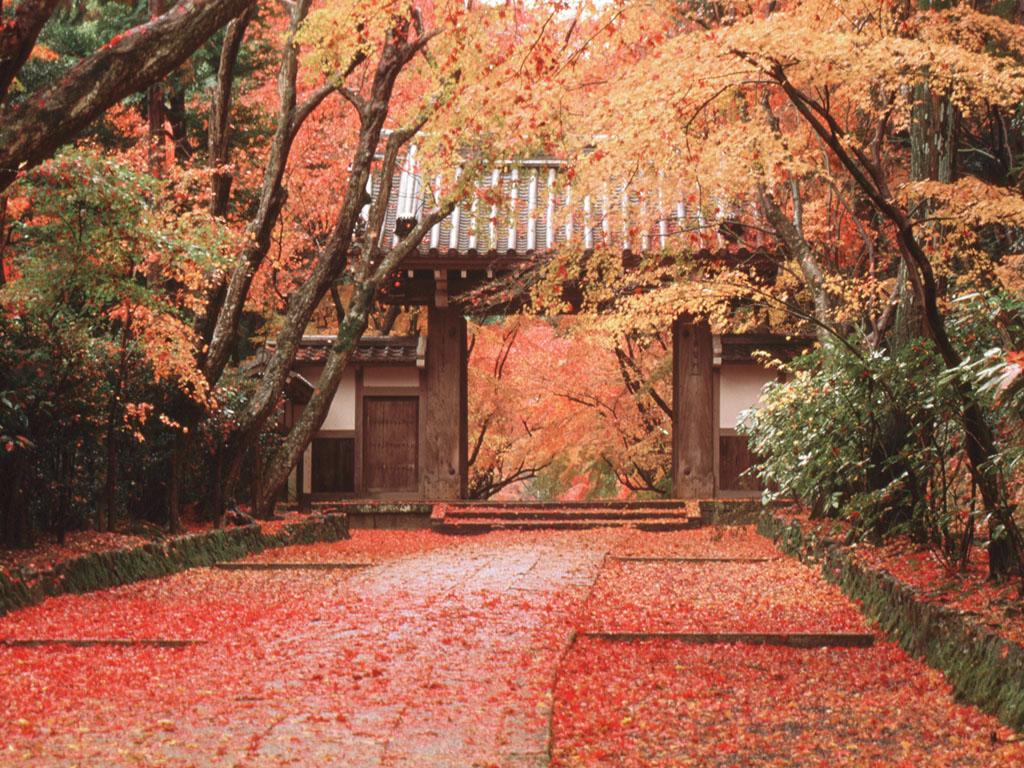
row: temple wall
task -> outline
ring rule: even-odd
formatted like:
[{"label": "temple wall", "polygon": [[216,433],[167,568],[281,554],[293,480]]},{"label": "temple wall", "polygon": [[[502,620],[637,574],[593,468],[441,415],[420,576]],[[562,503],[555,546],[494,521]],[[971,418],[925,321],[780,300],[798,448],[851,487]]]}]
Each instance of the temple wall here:
[{"label": "temple wall", "polygon": [[720,388],[719,427],[725,429],[736,428],[742,411],[761,404],[760,393],[763,386],[768,382],[776,379],[776,372],[754,364],[723,364],[720,370]]}]

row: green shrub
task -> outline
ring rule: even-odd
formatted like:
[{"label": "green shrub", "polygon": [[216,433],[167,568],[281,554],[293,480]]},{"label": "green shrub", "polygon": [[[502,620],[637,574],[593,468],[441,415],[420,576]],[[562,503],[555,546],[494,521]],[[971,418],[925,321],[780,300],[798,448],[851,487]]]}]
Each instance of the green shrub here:
[{"label": "green shrub", "polygon": [[993,353],[974,357],[957,370],[947,371],[930,343],[918,340],[893,351],[861,352],[863,346],[839,341],[801,356],[786,366],[787,382],[769,384],[764,395],[765,406],[748,414],[741,427],[761,461],[757,471],[768,488],[767,498],[795,497],[811,505],[816,515],[847,519],[859,534],[878,539],[893,533],[907,533],[917,540],[939,546],[953,559],[965,558],[974,530],[974,493],[963,452],[958,387],[969,386],[991,411],[994,406],[994,388],[988,385],[996,371],[1002,370],[1001,357]]}]

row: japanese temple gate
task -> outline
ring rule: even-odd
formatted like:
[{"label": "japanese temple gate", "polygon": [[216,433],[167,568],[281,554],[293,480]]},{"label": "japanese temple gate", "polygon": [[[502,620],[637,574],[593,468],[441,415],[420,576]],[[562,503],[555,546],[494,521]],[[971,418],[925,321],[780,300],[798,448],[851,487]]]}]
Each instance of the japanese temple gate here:
[{"label": "japanese temple gate", "polygon": [[[499,223],[497,207],[475,198],[434,227],[419,249],[403,263],[380,297],[384,303],[427,307],[426,338],[366,338],[360,343],[326,420],[290,481],[290,491],[300,498],[373,498],[423,500],[452,500],[466,497],[468,468],[467,326],[459,296],[515,269],[536,252],[579,240],[586,250],[601,244],[621,245],[625,263],[636,258],[631,247],[628,211],[637,202],[622,194],[613,205],[608,198],[572,200],[572,191],[555,186],[560,163],[541,159],[494,170],[486,189],[498,188],[508,201],[508,212]],[[672,496],[683,500],[757,495],[753,480],[738,477],[752,462],[744,439],[734,432],[736,412],[756,403],[759,387],[776,375],[753,361],[751,351],[759,349],[785,353],[802,345],[774,335],[713,335],[707,322],[679,316],[672,325],[673,382]],[[396,174],[383,237],[395,239],[413,225],[428,193],[416,169],[414,149]],[[330,337],[305,338],[295,363],[300,380],[315,383]],[[681,203],[649,233],[636,238],[641,251],[666,247],[684,213]],[[724,247],[705,256],[737,262],[766,261],[764,253]],[[292,410],[302,408],[302,395],[292,398]],[[371,194],[379,189],[379,179],[374,179]]]}]

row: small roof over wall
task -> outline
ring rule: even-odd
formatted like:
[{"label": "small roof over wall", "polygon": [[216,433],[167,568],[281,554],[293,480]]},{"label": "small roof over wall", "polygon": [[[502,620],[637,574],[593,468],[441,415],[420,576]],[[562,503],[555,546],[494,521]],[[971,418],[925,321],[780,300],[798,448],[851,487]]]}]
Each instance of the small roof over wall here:
[{"label": "small roof over wall", "polygon": [[[426,338],[421,336],[385,337],[364,336],[359,341],[350,364],[377,366],[408,366],[425,367]],[[326,361],[330,346],[336,339],[336,335],[307,335],[301,339],[295,358],[295,364],[323,365]],[[289,373],[285,386],[285,397],[293,403],[302,404],[308,403],[315,386],[304,376],[294,370]]]},{"label": "small roof over wall", "polygon": [[[364,336],[359,341],[352,358],[352,363],[363,365],[396,366],[414,365],[421,368],[425,366],[426,338],[421,336],[388,336],[384,337]],[[330,345],[337,339],[336,335],[310,335],[302,337],[295,358],[296,363],[322,363],[326,361]]]}]

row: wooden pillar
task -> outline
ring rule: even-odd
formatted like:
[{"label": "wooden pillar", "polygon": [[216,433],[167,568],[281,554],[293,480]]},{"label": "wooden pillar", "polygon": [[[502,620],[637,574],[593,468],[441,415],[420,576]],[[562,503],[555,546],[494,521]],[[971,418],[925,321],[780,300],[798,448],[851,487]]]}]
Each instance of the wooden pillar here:
[{"label": "wooden pillar", "polygon": [[311,509],[311,466],[312,446],[310,443],[300,456],[296,471],[297,503],[299,511],[308,513]]},{"label": "wooden pillar", "polygon": [[428,314],[428,328],[425,365],[425,383],[426,399],[421,440],[423,445],[422,492],[424,498],[430,500],[448,500],[465,498],[467,485],[468,425],[467,398],[467,331],[465,318],[456,309],[430,307]]},{"label": "wooden pillar", "polygon": [[714,443],[715,436],[712,335],[708,323],[683,316],[673,322],[673,423],[672,496],[681,499],[707,499],[715,496]]}]

